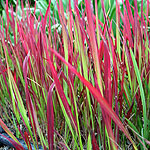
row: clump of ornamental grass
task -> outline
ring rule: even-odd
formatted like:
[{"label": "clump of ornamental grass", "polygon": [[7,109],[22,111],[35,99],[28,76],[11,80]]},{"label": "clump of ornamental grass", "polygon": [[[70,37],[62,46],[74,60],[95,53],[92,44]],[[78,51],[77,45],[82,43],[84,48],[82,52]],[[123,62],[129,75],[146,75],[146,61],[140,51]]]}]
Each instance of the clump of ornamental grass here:
[{"label": "clump of ornamental grass", "polygon": [[[143,0],[141,3],[141,14],[139,15],[137,7],[137,0],[134,1],[134,6],[130,5],[129,0],[123,3],[123,11],[120,10],[119,4],[116,0],[116,10],[115,35],[112,26],[115,22],[109,19],[109,15],[105,11],[104,1],[100,1],[104,18],[104,24],[98,19],[97,0],[95,2],[95,6],[92,6],[90,1],[86,0],[81,4],[81,9],[78,8],[78,1],[74,0],[74,10],[71,6],[71,0],[64,12],[62,0],[56,1],[59,17],[59,22],[51,13],[51,3],[49,3],[45,16],[42,15],[36,16],[36,4],[32,12],[28,3],[25,12],[23,1],[21,4],[21,17],[17,17],[17,4],[15,12],[12,7],[8,8],[8,0],[6,0],[6,24],[1,17],[0,40],[0,101],[1,113],[0,124],[5,131],[10,135],[13,140],[9,141],[18,149],[23,149],[16,138],[22,138],[26,143],[29,150],[32,142],[36,150],[38,145],[42,145],[43,149],[87,149],[126,149],[130,148],[135,149],[150,149],[150,112],[150,105],[149,101],[150,95],[150,79],[149,72],[150,68],[149,25],[149,1],[147,1],[147,9],[145,13],[143,10]],[[7,126],[8,122],[12,124],[16,132],[14,136]],[[23,131],[21,126],[24,126]],[[95,15],[93,12],[94,7]]]}]

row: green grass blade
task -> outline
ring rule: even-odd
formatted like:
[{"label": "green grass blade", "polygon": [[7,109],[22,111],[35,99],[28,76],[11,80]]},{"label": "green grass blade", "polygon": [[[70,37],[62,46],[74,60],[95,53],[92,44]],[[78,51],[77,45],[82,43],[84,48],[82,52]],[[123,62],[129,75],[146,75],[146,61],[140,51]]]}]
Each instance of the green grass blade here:
[{"label": "green grass blade", "polygon": [[139,70],[137,64],[135,57],[132,51],[132,49],[130,49],[130,52],[132,59],[134,67],[134,69],[136,76],[139,86],[141,97],[142,104],[143,110],[144,125],[144,136],[145,138],[148,137],[147,126],[147,120],[146,111],[146,107],[145,96],[143,87],[141,79]]}]

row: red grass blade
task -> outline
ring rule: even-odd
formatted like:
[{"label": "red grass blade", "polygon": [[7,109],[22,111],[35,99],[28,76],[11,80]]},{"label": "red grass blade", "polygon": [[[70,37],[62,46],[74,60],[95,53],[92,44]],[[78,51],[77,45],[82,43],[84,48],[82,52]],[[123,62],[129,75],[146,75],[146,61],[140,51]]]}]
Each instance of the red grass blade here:
[{"label": "red grass blade", "polygon": [[43,22],[43,27],[42,25],[44,32],[45,30],[46,24],[48,15],[50,11],[51,0],[50,1],[48,7],[46,11],[46,12]]},{"label": "red grass blade", "polygon": [[94,133],[93,131],[92,134],[92,146],[93,150],[98,150],[99,148],[99,147],[96,140]]},{"label": "red grass blade", "polygon": [[48,138],[49,150],[53,150],[54,138],[54,117],[53,106],[52,95],[53,93],[52,92],[55,85],[55,83],[53,83],[50,87],[48,92],[47,103],[47,120],[48,124],[47,122],[48,128]]},{"label": "red grass blade", "polygon": [[[134,21],[131,9],[130,5],[129,0],[124,1],[126,2],[127,10],[130,21],[132,25],[132,27],[134,27]],[[133,29],[133,35],[134,33],[134,28],[131,29]]]},{"label": "red grass blade", "polygon": [[90,42],[92,50],[92,56],[94,61],[94,65],[95,69],[98,82],[99,88],[100,89],[102,96],[103,94],[103,90],[102,83],[101,72],[99,63],[98,54],[98,50],[97,43],[95,35],[93,20],[92,16],[92,12],[90,7],[91,1],[85,0],[86,8],[87,17],[88,23],[89,34]]}]

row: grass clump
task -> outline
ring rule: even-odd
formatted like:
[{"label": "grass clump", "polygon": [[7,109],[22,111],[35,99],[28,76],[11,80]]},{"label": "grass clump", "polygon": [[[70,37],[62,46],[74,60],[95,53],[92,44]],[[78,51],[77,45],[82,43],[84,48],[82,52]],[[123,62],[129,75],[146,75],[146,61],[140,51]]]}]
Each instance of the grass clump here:
[{"label": "grass clump", "polygon": [[[5,21],[1,17],[0,40],[0,100],[1,112],[0,124],[5,131],[13,138],[13,143],[17,149],[22,148],[16,137],[21,138],[26,142],[28,149],[32,149],[30,144],[33,143],[35,149],[38,149],[38,144],[42,145],[43,149],[74,149],[129,149],[150,149],[150,117],[149,113],[150,109],[149,98],[150,94],[149,67],[149,40],[149,1],[146,1],[147,9],[142,9],[146,7],[141,1],[141,11],[139,13],[137,0],[132,6],[128,1],[120,3],[116,2],[115,14],[116,18],[115,24],[105,7],[106,3],[102,1],[95,1],[94,6],[90,1],[86,0],[81,3],[75,0],[74,3],[70,0],[64,10],[62,0],[56,1],[57,9],[57,15],[51,12],[51,2],[49,2],[44,16],[41,12],[37,11],[36,4],[34,8],[30,8],[29,4],[24,8],[23,0],[16,6],[16,11],[8,7],[8,0],[6,0],[6,7],[5,11],[6,15]],[[8,128],[7,124],[12,124],[16,132],[15,136]],[[98,8],[101,8],[103,15],[102,22],[99,17]],[[23,131],[21,126],[24,127]]]}]

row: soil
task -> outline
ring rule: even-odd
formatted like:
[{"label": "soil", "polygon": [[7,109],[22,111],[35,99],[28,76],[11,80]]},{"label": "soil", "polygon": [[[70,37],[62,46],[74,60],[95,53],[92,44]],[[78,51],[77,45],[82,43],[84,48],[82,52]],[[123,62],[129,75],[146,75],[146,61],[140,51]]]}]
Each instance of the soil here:
[{"label": "soil", "polygon": [[[8,146],[4,145],[0,143],[0,150],[15,150],[15,149]],[[15,133],[12,125],[8,123],[7,123],[10,130],[14,133]],[[3,129],[0,127],[0,133],[1,133]]]}]

